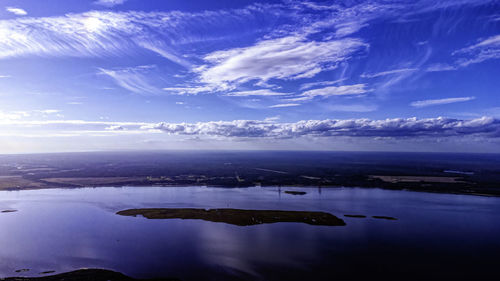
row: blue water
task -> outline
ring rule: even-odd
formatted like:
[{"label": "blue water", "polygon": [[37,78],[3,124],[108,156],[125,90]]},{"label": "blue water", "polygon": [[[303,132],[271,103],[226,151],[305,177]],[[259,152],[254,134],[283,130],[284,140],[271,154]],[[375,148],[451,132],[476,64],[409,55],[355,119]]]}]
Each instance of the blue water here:
[{"label": "blue water", "polygon": [[[497,268],[500,261],[500,198],[356,188],[236,188],[232,189],[201,187],[124,187],[108,188],[60,189],[0,192],[0,210],[15,209],[16,213],[0,213],[0,277],[15,276],[40,276],[40,272],[53,270],[58,273],[83,268],[103,268],[118,271],[137,278],[176,277],[182,280],[324,280],[358,278],[413,279],[500,279]],[[125,217],[114,214],[119,210],[144,207],[171,207],[264,209],[325,211],[345,220],[346,226],[315,226],[298,223],[278,223],[244,227],[198,220],[150,220],[140,217]],[[283,190],[298,190],[307,192],[305,196],[284,194]],[[390,216],[399,219],[394,221],[369,218],[374,215]],[[370,217],[364,219],[344,217],[344,214],[362,214]],[[30,269],[26,272],[15,273],[20,269]]]}]

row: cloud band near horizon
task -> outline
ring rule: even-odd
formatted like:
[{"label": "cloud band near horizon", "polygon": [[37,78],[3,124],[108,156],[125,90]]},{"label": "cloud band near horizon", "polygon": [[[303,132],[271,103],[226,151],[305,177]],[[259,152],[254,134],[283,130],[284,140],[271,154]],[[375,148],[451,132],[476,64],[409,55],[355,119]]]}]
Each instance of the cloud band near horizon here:
[{"label": "cloud band near horizon", "polygon": [[[7,120],[0,123],[0,127],[4,127],[5,131],[11,131],[15,129],[36,127],[49,129],[54,127],[72,132],[90,130],[94,132],[100,131],[104,132],[129,133],[133,131],[137,133],[162,132],[171,135],[178,135],[223,138],[245,138],[288,139],[304,137],[373,137],[406,138],[420,138],[431,137],[435,138],[448,137],[475,136],[486,138],[500,138],[500,120],[492,117],[487,117],[465,120],[441,117],[420,119],[414,118],[398,118],[378,120],[366,119],[336,119],[314,120],[303,120],[295,122],[279,123],[272,120],[248,120],[216,121],[189,123],[175,123],[161,122],[157,123],[145,122],[86,121],[80,120],[48,120],[42,121]],[[22,129],[23,134],[27,131]]]}]

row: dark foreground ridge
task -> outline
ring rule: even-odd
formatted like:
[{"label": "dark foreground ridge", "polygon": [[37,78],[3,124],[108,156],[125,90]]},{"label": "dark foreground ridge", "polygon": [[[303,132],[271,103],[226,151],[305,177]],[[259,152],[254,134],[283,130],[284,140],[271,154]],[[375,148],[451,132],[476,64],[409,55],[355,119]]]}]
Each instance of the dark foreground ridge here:
[{"label": "dark foreground ridge", "polygon": [[126,281],[143,280],[168,281],[179,280],[177,279],[166,278],[154,279],[135,279],[120,273],[108,270],[98,269],[82,269],[75,271],[48,276],[38,277],[14,277],[4,278],[0,279],[0,280],[5,281],[29,281],[33,280],[40,281],[101,281]]},{"label": "dark foreground ridge", "polygon": [[341,219],[329,213],[323,212],[297,211],[263,210],[226,209],[212,209],[176,208],[152,208],[148,209],[130,209],[117,212],[118,215],[127,216],[136,216],[140,215],[148,219],[199,219],[214,222],[221,222],[241,226],[259,225],[259,224],[283,222],[298,222],[312,225],[335,226],[346,226],[345,222]]}]

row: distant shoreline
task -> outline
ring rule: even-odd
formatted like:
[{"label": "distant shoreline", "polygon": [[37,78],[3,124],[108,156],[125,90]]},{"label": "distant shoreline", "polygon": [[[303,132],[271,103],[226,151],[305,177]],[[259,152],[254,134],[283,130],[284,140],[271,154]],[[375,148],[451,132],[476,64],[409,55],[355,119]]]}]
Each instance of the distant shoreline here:
[{"label": "distant shoreline", "polygon": [[500,158],[494,155],[472,154],[387,153],[281,152],[272,151],[259,152],[180,152],[88,153],[0,156],[0,190],[18,190],[56,188],[142,186],[204,186],[229,188],[258,186],[309,187],[355,187],[418,191],[438,193],[489,196],[500,196]]},{"label": "distant shoreline", "polygon": [[445,191],[439,190],[419,189],[397,188],[389,188],[377,186],[351,186],[329,185],[316,186],[310,185],[293,185],[289,184],[283,185],[251,185],[241,186],[219,185],[197,185],[191,184],[151,185],[126,184],[128,185],[95,185],[67,186],[57,185],[32,188],[16,188],[18,187],[0,189],[0,191],[28,191],[33,190],[56,189],[72,189],[95,188],[113,188],[134,187],[138,188],[147,187],[157,187],[161,188],[178,187],[182,187],[186,188],[195,187],[222,188],[226,188],[230,189],[235,188],[249,188],[253,187],[272,188],[283,188],[282,193],[288,194],[284,189],[288,188],[321,189],[321,188],[336,189],[350,188],[371,189],[378,189],[399,191],[420,192],[442,194],[465,195],[488,197],[500,197],[500,194],[496,193],[463,192],[447,190]]}]

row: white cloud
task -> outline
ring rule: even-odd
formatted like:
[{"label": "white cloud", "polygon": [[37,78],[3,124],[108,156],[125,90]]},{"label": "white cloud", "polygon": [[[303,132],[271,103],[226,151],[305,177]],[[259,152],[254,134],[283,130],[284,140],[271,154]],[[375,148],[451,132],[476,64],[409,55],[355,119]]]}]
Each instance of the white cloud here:
[{"label": "white cloud", "polygon": [[[55,133],[62,136],[87,134],[98,136],[104,136],[113,133],[141,134],[162,132],[173,135],[221,138],[256,138],[287,139],[305,137],[379,137],[402,138],[436,138],[474,136],[485,138],[500,138],[500,120],[490,117],[484,117],[467,120],[440,117],[423,119],[411,118],[399,118],[379,120],[364,119],[306,120],[290,123],[277,123],[276,119],[260,120],[249,120],[215,121],[191,123],[165,123],[96,121],[74,120],[42,120],[0,119],[1,132],[12,134],[29,134],[33,136],[44,136]],[[18,131],[12,131],[13,127]]]},{"label": "white cloud", "polygon": [[247,96],[278,96],[287,95],[287,93],[283,93],[277,92],[271,90],[265,89],[261,89],[257,90],[243,91],[233,92],[227,93],[226,96],[246,97]]},{"label": "white cloud", "polygon": [[424,107],[436,105],[448,104],[452,103],[463,102],[473,100],[476,98],[472,96],[470,97],[462,97],[450,98],[438,99],[424,100],[412,102],[410,105],[414,107]]},{"label": "white cloud", "polygon": [[287,103],[283,104],[278,104],[270,106],[268,107],[272,108],[276,108],[291,107],[300,106],[300,104],[294,103]]},{"label": "white cloud", "polygon": [[24,16],[28,14],[24,9],[13,7],[6,7],[6,11],[7,11],[16,15],[20,16]]},{"label": "white cloud", "polygon": [[500,138],[500,121],[490,117],[485,117],[469,120],[462,120],[440,117],[427,119],[407,118],[400,118],[380,120],[360,119],[334,120],[306,120],[293,123],[281,123],[253,120],[216,121],[212,122],[186,123],[161,123],[143,126],[143,129],[157,129],[169,134],[180,135],[189,135],[240,138],[294,138],[306,136],[325,137],[345,136],[350,137],[382,137],[405,138],[432,137],[447,137],[473,135],[495,138]]},{"label": "white cloud", "polygon": [[209,63],[195,70],[200,74],[200,80],[205,83],[215,85],[239,84],[253,80],[267,81],[271,79],[290,79],[309,78],[314,76],[323,70],[335,68],[337,64],[350,58],[355,52],[365,50],[368,45],[360,40],[350,38],[320,42],[314,41],[308,41],[299,36],[288,36],[283,38],[264,40],[250,47],[232,49],[211,53],[203,58]]},{"label": "white cloud", "polygon": [[380,72],[376,73],[368,74],[364,74],[360,75],[360,77],[365,78],[374,78],[382,76],[386,76],[388,75],[404,73],[409,72],[413,72],[419,70],[416,68],[405,68],[401,69],[398,69]]},{"label": "white cloud", "polygon": [[126,0],[98,0],[93,3],[99,5],[100,5],[108,7],[112,7],[114,6],[123,4]]}]

